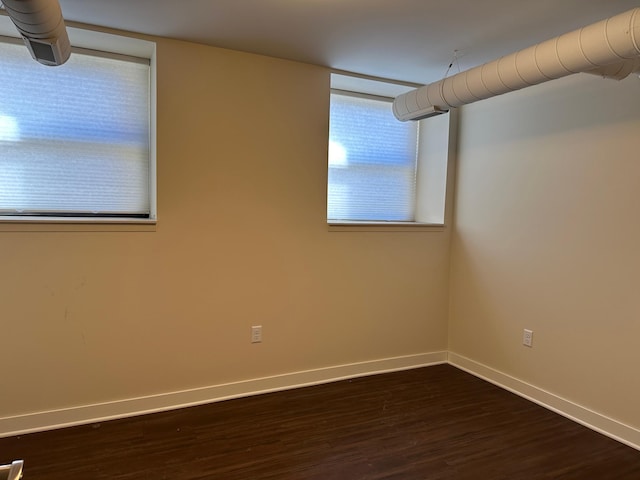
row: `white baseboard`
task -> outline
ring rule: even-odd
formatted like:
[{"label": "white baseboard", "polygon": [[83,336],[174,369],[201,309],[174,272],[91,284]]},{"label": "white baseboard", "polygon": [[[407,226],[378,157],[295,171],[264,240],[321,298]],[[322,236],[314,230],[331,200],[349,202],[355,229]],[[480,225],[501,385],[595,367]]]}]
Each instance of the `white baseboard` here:
[{"label": "white baseboard", "polygon": [[636,449],[640,451],[640,430],[632,427],[551,393],[460,355],[450,352],[448,353],[449,364],[529,400],[578,423]]},{"label": "white baseboard", "polygon": [[327,383],[347,379],[438,364],[447,363],[447,351],[436,352],[397,357],[291,373],[199,388],[117,401],[50,411],[39,412],[16,416],[0,418],[0,438],[78,425],[96,423],[109,420],[170,410],[259,394]]},{"label": "white baseboard", "polygon": [[360,377],[433,365],[447,363],[531,401],[572,420],[640,451],[640,430],[636,429],[477,362],[452,352],[441,351],[323,368],[206,387],[91,405],[0,418],[0,438],[79,425],[88,424],[216,402],[231,399]]}]

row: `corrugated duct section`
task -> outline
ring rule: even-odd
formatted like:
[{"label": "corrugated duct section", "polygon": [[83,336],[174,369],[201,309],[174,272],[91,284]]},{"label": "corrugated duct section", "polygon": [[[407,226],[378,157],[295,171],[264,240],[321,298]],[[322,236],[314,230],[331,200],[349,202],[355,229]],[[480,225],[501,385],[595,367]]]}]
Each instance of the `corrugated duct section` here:
[{"label": "corrugated duct section", "polygon": [[401,121],[418,120],[452,108],[579,72],[587,72],[618,79],[624,78],[631,73],[640,71],[640,7],[546,41],[528,48],[398,96],[393,103],[393,114]]},{"label": "corrugated duct section", "polygon": [[25,44],[34,59],[43,64],[51,66],[60,65],[66,62],[70,56],[71,48],[60,5],[57,0],[0,0],[9,16],[24,40]]}]

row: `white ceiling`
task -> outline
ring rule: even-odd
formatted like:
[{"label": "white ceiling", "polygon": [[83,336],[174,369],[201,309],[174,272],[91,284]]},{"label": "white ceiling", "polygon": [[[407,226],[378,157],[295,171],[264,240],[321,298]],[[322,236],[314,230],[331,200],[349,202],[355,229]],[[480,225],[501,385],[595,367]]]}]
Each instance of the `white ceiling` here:
[{"label": "white ceiling", "polygon": [[66,20],[191,41],[327,66],[342,70],[386,78],[427,84],[443,77],[457,50],[458,62],[451,71],[464,70],[555,36],[639,6],[640,0],[59,0]]}]

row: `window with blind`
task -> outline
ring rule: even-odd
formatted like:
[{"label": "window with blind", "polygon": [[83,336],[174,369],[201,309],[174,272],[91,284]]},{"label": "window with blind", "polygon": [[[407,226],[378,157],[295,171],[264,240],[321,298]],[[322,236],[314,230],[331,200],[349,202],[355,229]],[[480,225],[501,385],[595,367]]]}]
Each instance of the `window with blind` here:
[{"label": "window with blind", "polygon": [[457,117],[455,111],[417,122],[399,122],[392,113],[392,100],[397,95],[415,88],[401,84],[334,73],[331,79],[327,204],[327,223],[336,226],[380,225],[397,226],[443,226],[445,219],[446,188],[449,157],[453,158]]},{"label": "window with blind", "polygon": [[328,185],[328,216],[329,220],[366,221],[389,221],[404,222],[415,221],[415,200],[418,124],[414,122],[403,123],[396,120],[392,113],[390,100],[332,92],[330,108],[330,125]]},{"label": "window with blind", "polygon": [[30,220],[77,217],[88,219],[153,219],[155,215],[152,194],[154,189],[150,151],[150,68],[148,60],[74,50],[67,64],[57,67],[46,67],[32,60],[23,44],[11,41],[0,41],[0,82],[3,92],[0,101],[0,217],[11,220],[16,218]]}]

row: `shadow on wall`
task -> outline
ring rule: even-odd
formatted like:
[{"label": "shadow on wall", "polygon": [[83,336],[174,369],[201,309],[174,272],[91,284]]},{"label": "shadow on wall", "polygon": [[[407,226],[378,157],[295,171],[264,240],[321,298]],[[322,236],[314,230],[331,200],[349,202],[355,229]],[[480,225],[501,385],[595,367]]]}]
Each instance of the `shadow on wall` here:
[{"label": "shadow on wall", "polygon": [[[509,112],[515,119],[521,118],[522,122],[517,121],[507,122],[500,127],[510,129],[501,135],[515,141],[531,137],[541,137],[619,123],[622,124],[631,121],[637,121],[640,104],[640,80],[637,75],[632,75],[621,81],[606,79],[587,74],[576,74],[571,76],[526,88],[517,92],[512,92],[462,107],[461,135],[464,135],[464,112],[481,103],[492,102],[491,111],[499,115],[502,110],[510,110],[511,95],[517,95],[527,103],[527,108]],[[631,91],[630,101],[622,103],[619,99],[621,88]],[[492,144],[493,138],[475,139],[476,146]],[[590,98],[589,103],[579,100],[586,97]],[[528,121],[529,118],[542,119],[544,121]]]}]

